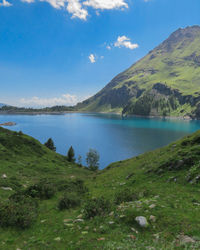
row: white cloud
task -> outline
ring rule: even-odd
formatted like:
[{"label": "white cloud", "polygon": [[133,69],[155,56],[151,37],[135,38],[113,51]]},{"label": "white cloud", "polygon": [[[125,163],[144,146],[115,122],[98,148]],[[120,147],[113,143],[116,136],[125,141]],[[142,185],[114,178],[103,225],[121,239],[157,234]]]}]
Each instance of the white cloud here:
[{"label": "white cloud", "polygon": [[[102,10],[120,9],[123,10],[124,8],[128,8],[128,4],[125,2],[128,0],[21,0],[21,2],[29,3],[38,2],[45,2],[49,3],[52,7],[58,9],[62,9],[66,11],[72,15],[72,18],[78,18],[84,20],[86,20],[89,15],[88,10],[89,7],[95,9],[96,11],[96,15],[100,15],[99,11]],[[0,4],[0,6],[11,6],[11,4],[6,0],[0,0],[0,1],[4,1]]]},{"label": "white cloud", "polygon": [[84,98],[78,98],[76,95],[64,94],[63,95],[59,97],[47,98],[40,98],[36,96],[35,97],[27,98],[23,98],[19,100],[19,103],[24,106],[33,107],[49,107],[59,105],[64,105],[69,106],[74,105],[81,101]]},{"label": "white cloud", "polygon": [[118,48],[124,47],[132,50],[137,48],[140,46],[137,44],[131,43],[130,38],[129,38],[125,36],[118,36],[117,40],[114,44],[115,47],[120,47]]},{"label": "white cloud", "polygon": [[60,9],[65,7],[66,0],[38,0],[41,2],[47,2],[53,7],[57,9]]},{"label": "white cloud", "polygon": [[88,7],[93,7],[95,9],[99,9],[103,10],[107,9],[107,10],[111,9],[128,8],[128,4],[123,0],[85,0],[87,1],[83,2],[83,5],[90,6]]},{"label": "white cloud", "polygon": [[83,20],[86,20],[88,15],[88,11],[85,9],[84,9],[82,5],[79,1],[80,0],[68,0],[67,11],[72,14],[72,18],[79,18]]},{"label": "white cloud", "polygon": [[91,63],[95,63],[96,62],[96,58],[95,58],[94,54],[90,54],[89,57],[89,59]]},{"label": "white cloud", "polygon": [[12,6],[12,4],[6,0],[2,0],[2,2],[0,2],[0,7],[8,7]]},{"label": "white cloud", "polygon": [[111,47],[112,46],[108,45],[105,47],[109,50],[111,50]]},{"label": "white cloud", "polygon": [[22,2],[31,3],[35,2],[35,0],[21,0]]}]

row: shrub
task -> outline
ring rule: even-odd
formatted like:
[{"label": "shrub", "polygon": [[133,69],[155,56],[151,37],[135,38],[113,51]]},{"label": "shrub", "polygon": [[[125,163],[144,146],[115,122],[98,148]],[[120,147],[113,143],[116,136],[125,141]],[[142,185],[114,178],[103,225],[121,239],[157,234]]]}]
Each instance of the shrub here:
[{"label": "shrub", "polygon": [[84,193],[88,192],[88,188],[85,185],[83,180],[79,179],[72,181],[68,181],[64,180],[57,182],[56,185],[59,191],[64,191],[62,190],[69,192],[76,192],[80,194],[84,194]]},{"label": "shrub", "polygon": [[49,199],[53,197],[56,191],[56,189],[54,185],[48,181],[46,180],[45,180],[38,182],[39,183],[33,185],[29,187],[25,190],[25,195],[32,196],[30,197],[44,199]]},{"label": "shrub", "polygon": [[11,198],[11,199],[3,203],[0,203],[0,226],[5,227],[17,227],[23,229],[30,227],[37,217],[37,203],[32,199],[28,197],[22,196],[18,196],[17,200]]},{"label": "shrub", "polygon": [[73,208],[79,206],[81,202],[80,198],[78,197],[76,193],[65,193],[63,197],[60,200],[58,204],[59,211],[60,210],[61,210]]},{"label": "shrub", "polygon": [[132,193],[129,189],[125,189],[123,190],[122,190],[116,193],[114,199],[115,204],[121,204],[123,202],[127,202],[135,200],[138,198],[136,194]]},{"label": "shrub", "polygon": [[111,208],[111,203],[107,200],[102,197],[100,198],[89,199],[85,204],[84,207],[84,213],[83,213],[85,218],[87,219],[92,218],[96,216],[102,216],[109,212]]}]

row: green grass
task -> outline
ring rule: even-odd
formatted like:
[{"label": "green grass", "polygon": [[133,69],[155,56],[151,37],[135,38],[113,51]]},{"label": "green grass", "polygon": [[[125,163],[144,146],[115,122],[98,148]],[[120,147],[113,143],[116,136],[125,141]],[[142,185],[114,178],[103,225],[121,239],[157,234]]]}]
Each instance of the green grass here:
[{"label": "green grass", "polygon": [[[153,249],[200,249],[200,243],[200,185],[197,178],[200,174],[200,131],[162,148],[131,159],[114,163],[103,170],[96,173],[91,172],[67,161],[65,157],[51,151],[34,139],[28,136],[0,128],[0,187],[12,187],[12,191],[0,189],[0,200],[5,202],[12,193],[23,190],[43,179],[48,179],[57,189],[55,195],[49,199],[38,199],[38,218],[28,229],[18,229],[14,227],[0,227],[0,249],[119,249]],[[105,214],[88,220],[84,218],[84,208],[86,203],[94,197],[98,198],[103,197],[111,203],[110,211],[105,210]],[[71,192],[81,199],[81,205],[72,209],[58,210],[58,202],[64,195]],[[139,227],[135,220],[135,216],[146,216],[150,226],[144,229]],[[178,238],[182,233],[195,239],[195,243],[184,245],[180,245]],[[82,179],[87,188],[84,192],[74,184],[76,179]],[[118,204],[114,202],[124,189],[124,202]],[[128,190],[133,198],[131,201],[126,191]],[[155,216],[156,222],[150,220],[151,215]],[[6,174],[8,178],[1,178],[2,174]]]}]

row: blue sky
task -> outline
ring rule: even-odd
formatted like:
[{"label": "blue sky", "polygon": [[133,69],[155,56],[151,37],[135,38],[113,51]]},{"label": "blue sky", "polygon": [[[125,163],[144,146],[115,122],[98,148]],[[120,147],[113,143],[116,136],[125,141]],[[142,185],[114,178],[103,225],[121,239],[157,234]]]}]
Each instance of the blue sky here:
[{"label": "blue sky", "polygon": [[79,0],[0,0],[0,69],[1,81],[0,102],[21,106],[49,106],[62,104],[67,105],[74,104],[94,94],[107,84],[114,76],[133,64],[169,36],[172,32],[181,27],[200,24],[200,0],[194,0]]}]

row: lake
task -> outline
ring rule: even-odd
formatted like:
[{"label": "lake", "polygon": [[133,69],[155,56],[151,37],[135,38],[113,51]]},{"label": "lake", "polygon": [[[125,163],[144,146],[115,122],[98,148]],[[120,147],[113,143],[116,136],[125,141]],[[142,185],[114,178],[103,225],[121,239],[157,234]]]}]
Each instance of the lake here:
[{"label": "lake", "polygon": [[73,146],[76,156],[81,155],[85,165],[85,158],[86,154],[90,148],[96,149],[100,155],[100,168],[102,169],[112,162],[126,159],[143,153],[166,145],[173,141],[178,139],[199,129],[200,129],[200,121],[189,121],[170,119],[130,118],[123,118],[117,115],[99,114],[92,114],[68,113],[70,114],[58,115],[0,115],[0,123],[11,121],[17,123],[17,125],[12,127],[6,127],[12,130],[20,131],[34,137],[44,144],[50,136],[54,141],[58,152],[65,155],[71,145]]}]

